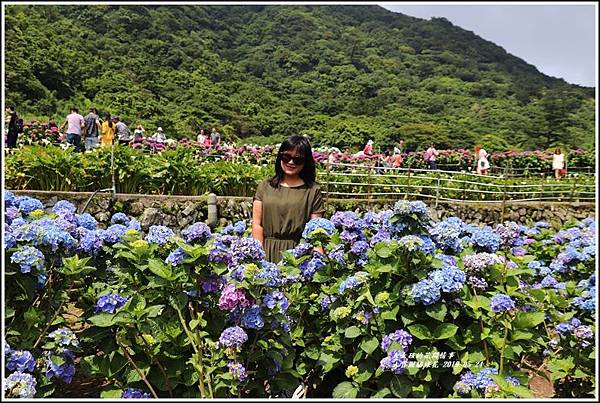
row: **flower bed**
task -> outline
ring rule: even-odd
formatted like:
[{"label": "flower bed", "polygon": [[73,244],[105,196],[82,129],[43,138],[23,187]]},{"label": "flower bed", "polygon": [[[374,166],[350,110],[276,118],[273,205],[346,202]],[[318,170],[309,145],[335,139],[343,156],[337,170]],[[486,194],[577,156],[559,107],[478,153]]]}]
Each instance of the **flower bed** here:
[{"label": "flower bed", "polygon": [[528,374],[540,371],[550,374],[557,397],[588,397],[594,395],[595,341],[595,222],[590,218],[554,232],[545,221],[529,226],[508,222],[491,227],[476,227],[453,217],[433,223],[423,202],[397,202],[392,211],[368,212],[361,217],[349,211],[307,223],[300,246],[286,252],[278,265],[266,262],[260,244],[248,236],[249,229],[244,221],[216,231],[199,222],[177,233],[166,227],[154,226],[142,234],[138,222],[122,213],[114,214],[110,227],[101,229],[90,215],[78,213],[70,202],[60,201],[48,212],[38,200],[6,193],[5,197],[6,297],[5,353],[7,368],[5,395],[15,397],[61,397],[64,385],[81,375],[108,380],[109,385],[96,393],[104,397],[253,397],[284,396],[298,387],[310,397],[532,397]]}]

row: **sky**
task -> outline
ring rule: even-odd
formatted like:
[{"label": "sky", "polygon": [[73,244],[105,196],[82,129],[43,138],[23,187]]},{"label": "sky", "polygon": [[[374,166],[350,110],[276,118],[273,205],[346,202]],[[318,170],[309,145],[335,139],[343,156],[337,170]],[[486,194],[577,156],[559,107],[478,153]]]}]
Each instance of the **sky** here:
[{"label": "sky", "polygon": [[595,6],[591,4],[568,5],[564,4],[479,4],[472,5],[462,4],[406,4],[378,3],[389,10],[419,18],[444,17],[454,24],[500,46],[513,55],[518,57],[533,65],[541,72],[550,76],[561,78],[570,83],[590,87],[596,87],[596,40],[595,28],[597,12]]}]

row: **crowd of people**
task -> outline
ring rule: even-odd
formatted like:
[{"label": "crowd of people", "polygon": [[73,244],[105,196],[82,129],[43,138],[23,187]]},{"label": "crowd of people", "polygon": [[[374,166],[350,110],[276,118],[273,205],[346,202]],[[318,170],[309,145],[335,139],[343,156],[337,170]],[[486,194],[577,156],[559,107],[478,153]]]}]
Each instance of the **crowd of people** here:
[{"label": "crowd of people", "polygon": [[[74,106],[60,127],[52,119],[48,124],[47,129],[58,134],[61,141],[74,147],[76,151],[89,151],[98,146],[111,146],[115,143],[122,145],[134,145],[142,142],[146,139],[151,139],[157,143],[165,143],[168,139],[163,129],[160,125],[152,135],[147,136],[146,131],[141,123],[136,126],[132,133],[127,125],[122,121],[118,115],[112,116],[107,112],[102,119],[95,108],[90,108],[87,116],[82,116]],[[404,140],[400,140],[393,148],[388,148],[381,154],[374,154],[374,142],[371,138],[360,151],[353,156],[358,157],[371,157],[376,158],[376,167],[378,172],[382,172],[387,168],[401,168],[406,150]],[[23,132],[23,119],[19,118],[13,105],[9,105],[6,109],[6,145],[8,149],[16,148],[18,135]],[[489,154],[479,143],[474,149],[474,164],[476,174],[487,175],[490,169]],[[222,138],[216,127],[212,127],[211,132],[206,134],[205,129],[201,128],[196,139],[197,144],[210,148],[222,146]],[[552,161],[552,169],[557,180],[566,174],[566,165],[565,156],[559,148],[555,149]],[[433,141],[422,155],[430,170],[437,170],[436,157],[440,154]],[[341,152],[334,147],[329,156],[329,162],[335,162],[336,154]]]}]

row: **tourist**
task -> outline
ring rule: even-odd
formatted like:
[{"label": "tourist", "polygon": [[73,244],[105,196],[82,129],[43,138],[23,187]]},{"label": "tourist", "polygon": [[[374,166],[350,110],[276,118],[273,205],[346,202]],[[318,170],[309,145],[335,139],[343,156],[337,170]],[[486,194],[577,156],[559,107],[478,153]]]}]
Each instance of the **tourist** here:
[{"label": "tourist", "polygon": [[203,128],[202,129],[201,127],[200,132],[197,137],[197,143],[200,145],[204,145],[205,141],[207,137]]},{"label": "tourist", "polygon": [[252,226],[252,236],[262,244],[266,254],[266,260],[276,263],[280,261],[282,251],[293,248],[299,243],[304,227],[310,219],[320,217],[324,212],[322,195],[319,185],[315,182],[316,176],[316,169],[310,143],[306,137],[296,135],[288,138],[280,145],[275,164],[275,174],[272,178],[264,180],[258,185],[253,203]]},{"label": "tourist", "polygon": [[8,149],[13,149],[17,147],[17,142],[19,131],[17,125],[18,119],[19,119],[15,109],[15,105],[9,105],[6,109],[5,125],[7,123],[7,137],[6,142]]},{"label": "tourist", "polygon": [[213,127],[211,132],[210,139],[210,146],[215,147],[219,146],[221,142],[221,136],[220,134],[215,127]]},{"label": "tourist", "polygon": [[488,159],[489,154],[479,145],[475,145],[475,157],[477,161],[477,166],[476,170],[477,174],[483,175],[487,175],[490,165]]},{"label": "tourist", "polygon": [[401,155],[404,151],[404,140],[400,140],[397,146],[394,146],[393,153],[394,156],[399,155]]},{"label": "tourist", "polygon": [[140,122],[134,130],[133,137],[133,143],[140,143],[143,141],[145,134],[145,130],[142,124]]},{"label": "tourist", "polygon": [[151,136],[152,139],[159,143],[164,143],[166,140],[166,136],[163,131],[162,127],[158,127],[156,132]]},{"label": "tourist", "polygon": [[99,138],[98,140],[99,132],[101,127],[98,115],[96,109],[92,107],[89,111],[88,115],[84,116],[85,130],[85,147],[86,151],[91,151],[91,149],[97,147],[99,144]]},{"label": "tourist", "polygon": [[374,144],[373,140],[369,139],[363,150],[364,155],[369,156],[373,154],[373,144]]},{"label": "tourist", "polygon": [[552,160],[552,168],[554,171],[556,180],[560,180],[561,176],[565,174],[566,170],[565,157],[560,148],[556,148]]},{"label": "tourist", "polygon": [[431,143],[429,148],[426,151],[424,155],[424,159],[428,164],[430,169],[435,170],[437,169],[436,161],[436,157],[440,154],[439,153],[436,149],[435,150],[434,143]]},{"label": "tourist", "polygon": [[82,151],[81,146],[81,141],[82,131],[85,127],[85,122],[83,116],[78,113],[78,109],[72,106],[71,112],[66,118],[60,129],[62,132],[67,126],[66,135],[66,139],[67,143],[74,146],[76,152]]},{"label": "tourist", "polygon": [[104,116],[104,120],[101,126],[101,146],[105,147],[110,146],[114,143],[115,135],[115,126],[111,118],[110,114],[106,113]]},{"label": "tourist", "polygon": [[120,145],[127,145],[131,142],[133,138],[130,130],[125,123],[121,122],[119,116],[115,116],[113,119],[113,123],[115,127],[115,135]]}]

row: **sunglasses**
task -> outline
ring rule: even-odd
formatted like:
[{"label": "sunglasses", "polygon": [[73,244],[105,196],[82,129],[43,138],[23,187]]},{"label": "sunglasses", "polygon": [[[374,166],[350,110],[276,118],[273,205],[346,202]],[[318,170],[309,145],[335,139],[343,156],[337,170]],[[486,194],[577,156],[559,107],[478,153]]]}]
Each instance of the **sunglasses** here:
[{"label": "sunglasses", "polygon": [[293,164],[298,165],[303,165],[305,162],[305,157],[301,156],[291,156],[290,154],[284,153],[280,153],[279,155],[281,159],[284,163],[288,163],[293,160]]}]

